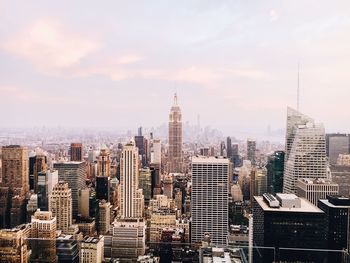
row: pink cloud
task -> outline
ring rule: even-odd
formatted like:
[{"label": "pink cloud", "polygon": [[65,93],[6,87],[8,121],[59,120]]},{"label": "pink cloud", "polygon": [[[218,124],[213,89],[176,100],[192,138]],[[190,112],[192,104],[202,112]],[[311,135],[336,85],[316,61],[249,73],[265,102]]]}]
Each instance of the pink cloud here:
[{"label": "pink cloud", "polygon": [[42,70],[60,70],[68,68],[79,63],[83,58],[97,50],[100,45],[96,40],[88,39],[74,32],[69,31],[56,21],[44,19],[37,21],[30,25],[22,31],[12,36],[3,43],[0,47],[6,51],[11,53],[19,57],[30,60],[35,66]]}]

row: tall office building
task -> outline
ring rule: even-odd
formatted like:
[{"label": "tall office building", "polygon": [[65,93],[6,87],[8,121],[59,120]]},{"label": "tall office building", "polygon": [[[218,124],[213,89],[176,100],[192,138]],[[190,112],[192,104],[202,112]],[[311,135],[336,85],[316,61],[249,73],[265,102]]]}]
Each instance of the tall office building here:
[{"label": "tall office building", "polygon": [[145,201],[145,202],[147,205],[152,197],[152,174],[150,168],[141,168],[139,172],[139,189],[142,189]]},{"label": "tall office building", "polygon": [[333,182],[339,185],[339,195],[349,197],[350,195],[350,165],[341,165],[335,164],[337,165],[331,165],[330,168],[331,174],[331,178]]},{"label": "tall office building", "polygon": [[26,219],[25,214],[26,207],[25,206],[25,196],[29,189],[28,178],[28,157],[27,148],[16,145],[11,145],[2,147],[2,179],[0,185],[0,228],[6,228],[13,227],[19,224],[24,223]]},{"label": "tall office building", "polygon": [[124,146],[120,162],[120,201],[120,206],[121,218],[140,218],[143,216],[144,200],[142,189],[139,189],[139,165],[138,150],[133,142],[129,142]]},{"label": "tall office building", "polygon": [[30,228],[28,224],[23,224],[11,229],[0,229],[0,262],[13,263],[19,263],[17,262],[25,263],[29,263],[30,250],[28,247],[26,239],[29,237],[30,232]]},{"label": "tall office building", "polygon": [[151,151],[151,164],[157,164],[161,165],[161,141],[158,139],[153,139],[151,143],[152,144]]},{"label": "tall office building", "polygon": [[56,170],[47,170],[38,173],[37,195],[38,197],[38,208],[42,211],[48,211],[48,198],[49,196],[52,192],[53,188],[58,182],[58,171]]},{"label": "tall office building", "polygon": [[170,110],[169,119],[169,136],[168,169],[168,173],[181,173],[183,169],[182,164],[183,166],[182,147],[182,117],[181,110],[177,103],[177,96],[175,93],[174,99],[174,103]]},{"label": "tall office building", "polygon": [[285,152],[283,151],[275,151],[274,153],[269,156],[268,157],[267,166],[266,164],[267,172],[267,191],[274,194],[277,193],[281,193],[283,190],[283,183]]},{"label": "tall office building", "polygon": [[321,178],[327,178],[327,172],[325,133],[323,125],[319,124],[315,124],[313,120],[292,109],[288,108],[287,123],[286,149],[283,188],[283,192],[288,193],[296,193],[296,180],[303,178],[308,178],[312,179]]},{"label": "tall office building", "polygon": [[228,196],[230,165],[229,159],[210,157],[192,157],[192,194],[191,198],[192,217],[191,240],[192,243],[196,243],[201,242],[205,233],[209,233],[213,244],[218,245],[225,245],[227,240],[228,230]]},{"label": "tall office building", "polygon": [[154,195],[162,193],[161,192],[161,185],[160,172],[160,168],[161,168],[160,164],[152,164],[150,165],[151,177],[151,181],[152,189],[151,187],[152,192],[151,193],[152,197],[154,197]]},{"label": "tall office building", "polygon": [[110,203],[105,201],[106,200],[102,200],[99,204],[99,215],[98,220],[99,218],[98,225],[98,232],[103,235],[109,232],[109,228],[111,223],[111,209],[112,207]]},{"label": "tall office building", "polygon": [[110,156],[109,151],[106,146],[103,146],[98,157],[98,176],[105,177],[110,177],[111,175],[111,169]]},{"label": "tall office building", "polygon": [[83,159],[83,150],[82,143],[71,143],[70,148],[70,161],[72,161],[81,162]]},{"label": "tall office building", "polygon": [[69,188],[67,183],[61,181],[56,185],[54,187],[52,192],[49,196],[49,211],[51,211],[53,216],[57,218],[57,229],[64,232],[68,231],[68,229],[72,224],[72,196],[71,189]]},{"label": "tall office building", "polygon": [[330,164],[336,164],[338,158],[340,154],[349,154],[350,152],[350,135],[348,134],[342,134],[337,133],[333,134],[326,134],[326,151]]},{"label": "tall office building", "polygon": [[226,144],[226,146],[227,158],[229,158],[231,161],[233,156],[232,142],[230,137],[227,137]]},{"label": "tall office building", "polygon": [[313,180],[306,178],[302,178],[297,181],[297,189],[296,187],[297,196],[301,197],[306,199],[316,206],[317,206],[318,202],[318,200],[323,199],[327,199],[325,198],[329,195],[338,195],[339,191],[339,187],[338,184],[332,182],[332,181],[325,179],[313,179]]},{"label": "tall office building", "polygon": [[33,158],[34,158],[33,169],[33,179],[34,193],[38,193],[38,176],[40,172],[45,172],[47,169],[47,157],[44,155],[37,155],[34,157],[30,157]]},{"label": "tall office building", "polygon": [[54,263],[57,262],[56,253],[56,240],[55,242],[56,234],[56,219],[50,211],[42,211],[41,212],[39,208],[34,214],[31,219],[30,243],[32,251],[31,258],[31,262],[50,262]]},{"label": "tall office building", "polygon": [[138,135],[134,137],[135,144],[138,149],[138,153],[140,157],[142,167],[146,166],[147,164],[147,160],[146,147],[147,142],[146,138],[142,135],[142,127],[139,127],[138,131]]},{"label": "tall office building", "polygon": [[[318,200],[318,207],[325,212],[326,216],[326,220],[328,229],[328,249],[333,250],[341,250],[350,251],[350,235],[349,231],[350,223],[350,198],[346,197],[336,196],[329,196],[325,199]],[[348,253],[330,252],[329,255],[329,259],[332,259],[332,262],[349,262],[349,257]]]},{"label": "tall office building", "polygon": [[256,141],[252,139],[248,139],[247,142],[247,159],[250,160],[252,165],[255,165],[256,163]]},{"label": "tall office building", "polygon": [[293,194],[279,194],[275,196],[266,193],[262,196],[255,196],[253,203],[253,237],[254,245],[258,247],[274,247],[277,251],[274,256],[274,251],[267,249],[258,249],[258,253],[254,254],[254,262],[306,262],[323,262],[325,254],[315,252],[311,249],[325,249],[327,238],[327,227],[325,221],[325,213],[305,199],[299,198]]},{"label": "tall office building", "polygon": [[72,207],[73,219],[74,217],[75,219],[78,214],[78,193],[79,189],[83,189],[87,187],[85,182],[86,176],[86,170],[85,163],[83,162],[60,162],[58,163],[54,163],[54,169],[58,170],[58,180],[61,181],[68,183],[68,187],[71,189],[72,195],[72,203],[73,209]]}]

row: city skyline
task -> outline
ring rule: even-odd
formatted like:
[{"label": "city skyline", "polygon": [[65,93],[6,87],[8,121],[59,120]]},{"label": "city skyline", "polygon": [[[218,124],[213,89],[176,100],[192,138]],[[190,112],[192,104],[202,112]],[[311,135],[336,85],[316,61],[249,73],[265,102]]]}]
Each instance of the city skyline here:
[{"label": "city skyline", "polygon": [[[270,126],[273,131],[285,127],[285,114],[287,105],[296,108],[297,66],[300,62],[300,111],[315,117],[316,121],[324,123],[327,132],[350,132],[350,124],[343,122],[348,113],[347,98],[349,94],[346,68],[350,65],[347,49],[350,40],[346,33],[350,25],[347,15],[350,5],[347,1],[319,2],[310,1],[290,4],[272,2],[249,4],[225,1],[220,4],[194,1],[187,4],[175,4],[156,1],[149,3],[123,2],[108,2],[98,7],[88,3],[83,4],[76,2],[68,7],[68,3],[21,3],[22,9],[16,9],[19,3],[0,1],[1,24],[0,33],[0,58],[4,63],[0,70],[1,111],[11,108],[0,127],[29,127],[38,126],[55,127],[132,129],[141,125],[147,127],[158,126],[166,122],[169,103],[174,92],[178,94],[183,113],[183,121],[195,123],[200,113],[202,126],[210,125],[229,135],[237,133],[262,133]],[[234,116],[235,121],[227,121],[228,116]],[[107,114],[109,118],[98,118],[102,114]],[[115,122],[110,122],[110,116],[115,118]]]}]

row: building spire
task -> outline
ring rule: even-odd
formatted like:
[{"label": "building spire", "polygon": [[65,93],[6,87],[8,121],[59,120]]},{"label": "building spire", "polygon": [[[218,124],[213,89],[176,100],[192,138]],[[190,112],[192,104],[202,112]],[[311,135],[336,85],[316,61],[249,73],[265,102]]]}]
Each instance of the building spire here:
[{"label": "building spire", "polygon": [[174,96],[174,106],[177,106],[177,93],[175,93]]}]

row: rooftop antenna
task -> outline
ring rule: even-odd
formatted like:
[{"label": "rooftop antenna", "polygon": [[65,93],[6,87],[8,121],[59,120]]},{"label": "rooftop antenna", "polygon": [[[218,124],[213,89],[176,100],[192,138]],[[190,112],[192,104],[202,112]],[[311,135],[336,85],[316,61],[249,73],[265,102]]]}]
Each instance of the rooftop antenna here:
[{"label": "rooftop antenna", "polygon": [[297,80],[297,111],[299,111],[300,103],[300,64],[298,61],[298,65]]},{"label": "rooftop antenna", "polygon": [[177,93],[175,91],[174,98],[174,105],[177,105]]}]

